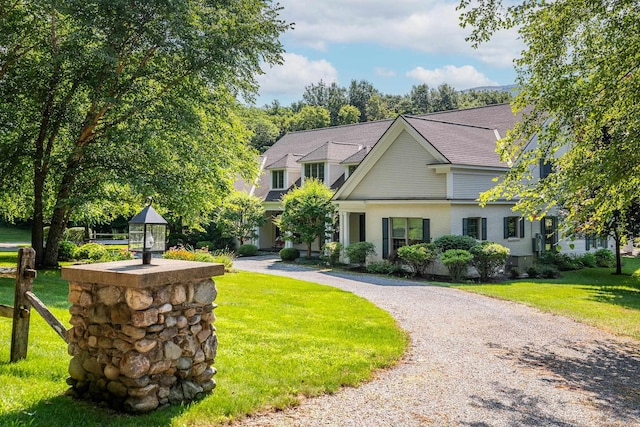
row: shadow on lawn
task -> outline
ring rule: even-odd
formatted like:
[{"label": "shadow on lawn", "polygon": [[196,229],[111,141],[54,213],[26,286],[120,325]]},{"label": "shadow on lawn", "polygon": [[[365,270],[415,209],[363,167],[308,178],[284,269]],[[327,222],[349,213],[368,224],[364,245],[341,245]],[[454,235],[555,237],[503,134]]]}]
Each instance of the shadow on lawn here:
[{"label": "shadow on lawn", "polygon": [[[585,344],[569,342],[554,348],[533,349],[525,347],[519,352],[507,351],[502,357],[509,360],[525,370],[532,370],[541,381],[552,383],[556,388],[585,392],[582,403],[594,407],[605,413],[614,414],[618,420],[628,425],[636,425],[640,417],[640,386],[636,380],[640,375],[640,345],[630,342],[626,343],[606,340]],[[521,390],[511,389],[496,389],[492,398],[477,395],[472,397],[476,405],[495,411],[513,412],[512,418],[514,425],[549,425],[566,426],[566,422],[555,418],[548,412],[544,398],[529,396]],[[483,423],[471,423],[467,425],[483,426]]]},{"label": "shadow on lawn", "polygon": [[592,299],[596,301],[617,305],[630,309],[640,310],[640,290],[616,287],[603,286],[597,289],[586,288],[594,292]]},{"label": "shadow on lawn", "polygon": [[174,418],[186,410],[188,406],[171,406],[143,415],[129,415],[98,406],[86,401],[79,401],[67,396],[62,395],[49,399],[40,401],[29,407],[17,411],[0,414],[0,426],[19,426],[76,427],[101,426],[133,427],[146,425],[162,427],[169,426]]}]

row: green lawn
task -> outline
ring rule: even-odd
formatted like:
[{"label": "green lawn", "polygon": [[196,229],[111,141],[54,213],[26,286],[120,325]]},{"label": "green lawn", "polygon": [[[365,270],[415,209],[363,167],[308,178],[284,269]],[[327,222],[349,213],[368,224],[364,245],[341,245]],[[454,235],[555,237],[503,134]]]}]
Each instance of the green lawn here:
[{"label": "green lawn", "polygon": [[16,227],[0,226],[0,243],[25,242],[31,242],[31,231],[28,229],[18,228]]},{"label": "green lawn", "polygon": [[[114,413],[64,396],[69,358],[65,344],[45,322],[33,311],[27,360],[12,364],[8,363],[11,323],[10,319],[0,318],[0,368],[0,425],[5,426],[196,426],[218,425],[256,411],[295,404],[300,397],[334,392],[343,385],[356,385],[370,378],[373,370],[394,365],[406,348],[408,339],[388,314],[360,297],[330,287],[279,277],[240,272],[216,278],[219,293],[216,324],[220,343],[216,362],[218,386],[210,396],[193,404],[162,409],[147,415],[133,417]],[[35,292],[63,322],[68,322],[67,283],[61,280],[57,271],[39,271],[34,287]],[[14,280],[0,278],[0,303],[12,304]]]},{"label": "green lawn", "polygon": [[623,275],[613,275],[613,269],[593,268],[562,273],[562,277],[558,279],[515,280],[497,284],[466,284],[453,286],[468,291],[522,303],[535,307],[543,311],[565,316],[600,328],[618,334],[640,339],[640,258],[623,258]]}]

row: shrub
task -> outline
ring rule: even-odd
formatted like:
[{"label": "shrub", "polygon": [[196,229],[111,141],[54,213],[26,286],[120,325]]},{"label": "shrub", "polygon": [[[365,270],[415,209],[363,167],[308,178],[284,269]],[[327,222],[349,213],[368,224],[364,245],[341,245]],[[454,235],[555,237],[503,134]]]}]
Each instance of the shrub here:
[{"label": "shrub", "polygon": [[586,253],[581,256],[578,259],[583,266],[587,268],[597,267],[597,263],[595,255],[592,253]]},{"label": "shrub", "polygon": [[244,244],[239,246],[237,250],[238,255],[243,256],[254,256],[258,253],[258,249],[256,245],[250,244]]},{"label": "shrub", "polygon": [[[63,238],[68,241],[78,244],[84,243],[85,233],[85,227],[71,227],[64,230]],[[91,230],[89,230],[89,234],[91,235]]]},{"label": "shrub", "polygon": [[473,256],[472,264],[477,268],[481,281],[488,281],[497,275],[500,269],[504,267],[510,252],[509,249],[495,242],[483,242],[471,248],[470,251]]},{"label": "shrub", "polygon": [[95,262],[100,261],[104,256],[104,258],[108,257],[108,252],[106,246],[96,243],[87,243],[77,248],[77,250],[75,253],[75,258],[82,260],[87,260]]},{"label": "shrub", "polygon": [[559,272],[558,268],[553,265],[547,264],[534,264],[527,269],[527,273],[530,278],[536,278],[538,277],[551,279],[559,277]]},{"label": "shrub", "polygon": [[400,275],[404,273],[403,268],[399,265],[391,263],[387,261],[371,262],[366,267],[366,272],[368,273],[375,274]]},{"label": "shrub", "polygon": [[345,250],[346,255],[349,259],[350,263],[354,263],[359,265],[364,266],[368,257],[375,255],[375,247],[372,243],[368,242],[358,242],[348,246]]},{"label": "shrub", "polygon": [[556,266],[558,270],[563,271],[575,270],[581,268],[582,264],[578,260],[577,258],[564,254],[559,253],[552,251],[544,251],[538,258],[537,262],[541,264]]},{"label": "shrub", "polygon": [[597,266],[600,267],[612,267],[615,262],[615,254],[610,250],[605,248],[596,250],[594,254]]},{"label": "shrub", "polygon": [[328,242],[323,247],[323,255],[321,258],[327,262],[331,265],[334,265],[338,263],[343,247],[342,243],[336,242]]},{"label": "shrub", "polygon": [[293,261],[299,258],[300,257],[300,253],[298,249],[294,248],[284,248],[279,251],[280,258],[284,261]]},{"label": "shrub", "polygon": [[398,249],[398,258],[405,264],[411,268],[413,275],[425,276],[428,268],[435,260],[437,256],[436,246],[432,243],[421,243],[413,245],[403,246]]},{"label": "shrub", "polygon": [[126,249],[119,249],[115,250],[108,250],[108,259],[101,259],[101,261],[116,261],[134,259],[134,257],[133,253]]},{"label": "shrub", "polygon": [[196,242],[196,249],[209,248],[207,249],[211,250],[214,248],[214,245],[212,241],[204,240],[202,241],[200,241]]},{"label": "shrub", "polygon": [[58,260],[63,261],[70,261],[75,258],[75,253],[77,250],[78,246],[74,243],[70,241],[60,241],[60,244],[58,254]]},{"label": "shrub", "polygon": [[517,279],[520,277],[521,273],[520,269],[517,267],[512,267],[509,271],[509,275],[511,279]]},{"label": "shrub", "polygon": [[445,252],[452,249],[469,250],[474,246],[479,243],[472,237],[464,235],[446,235],[438,238],[433,241],[434,244],[440,252],[444,253]]},{"label": "shrub", "polygon": [[162,255],[163,258],[168,259],[172,259],[192,261],[215,263],[222,263],[225,267],[225,271],[230,271],[233,265],[233,256],[232,252],[226,251],[209,252],[206,248],[194,250],[190,248],[186,248],[182,246],[175,247],[172,247]]},{"label": "shrub", "polygon": [[458,282],[465,278],[469,266],[473,257],[469,251],[460,249],[450,249],[441,254],[441,262],[446,266],[449,271],[452,281]]}]

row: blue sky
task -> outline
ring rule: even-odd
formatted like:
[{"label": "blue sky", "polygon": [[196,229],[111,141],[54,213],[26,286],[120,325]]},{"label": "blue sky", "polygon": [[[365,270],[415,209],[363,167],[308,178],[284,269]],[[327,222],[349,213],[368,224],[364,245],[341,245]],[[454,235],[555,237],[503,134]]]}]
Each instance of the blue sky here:
[{"label": "blue sky", "polygon": [[367,80],[383,93],[396,94],[407,94],[413,85],[425,83],[432,87],[447,83],[459,90],[482,86],[514,84],[513,58],[521,51],[521,44],[514,31],[499,33],[491,42],[475,50],[464,39],[470,30],[459,27],[459,12],[455,10],[457,0],[280,0],[282,20],[295,24],[293,29],[284,34],[281,39],[286,51],[283,65],[265,69],[266,74],[259,77],[260,91],[256,104],[260,106],[271,103],[276,98],[284,106],[301,99],[305,86],[319,81],[334,82],[347,87],[351,80]]}]

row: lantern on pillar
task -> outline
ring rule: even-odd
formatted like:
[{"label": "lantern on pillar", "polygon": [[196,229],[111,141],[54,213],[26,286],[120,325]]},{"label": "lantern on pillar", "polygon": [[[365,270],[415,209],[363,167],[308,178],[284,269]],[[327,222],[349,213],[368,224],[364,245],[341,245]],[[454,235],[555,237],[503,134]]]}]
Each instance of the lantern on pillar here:
[{"label": "lantern on pillar", "polygon": [[153,199],[149,198],[149,203],[144,209],[129,221],[129,251],[135,251],[142,252],[142,258],[143,264],[150,264],[152,253],[163,253],[165,250],[167,221],[155,211],[151,205]]}]

